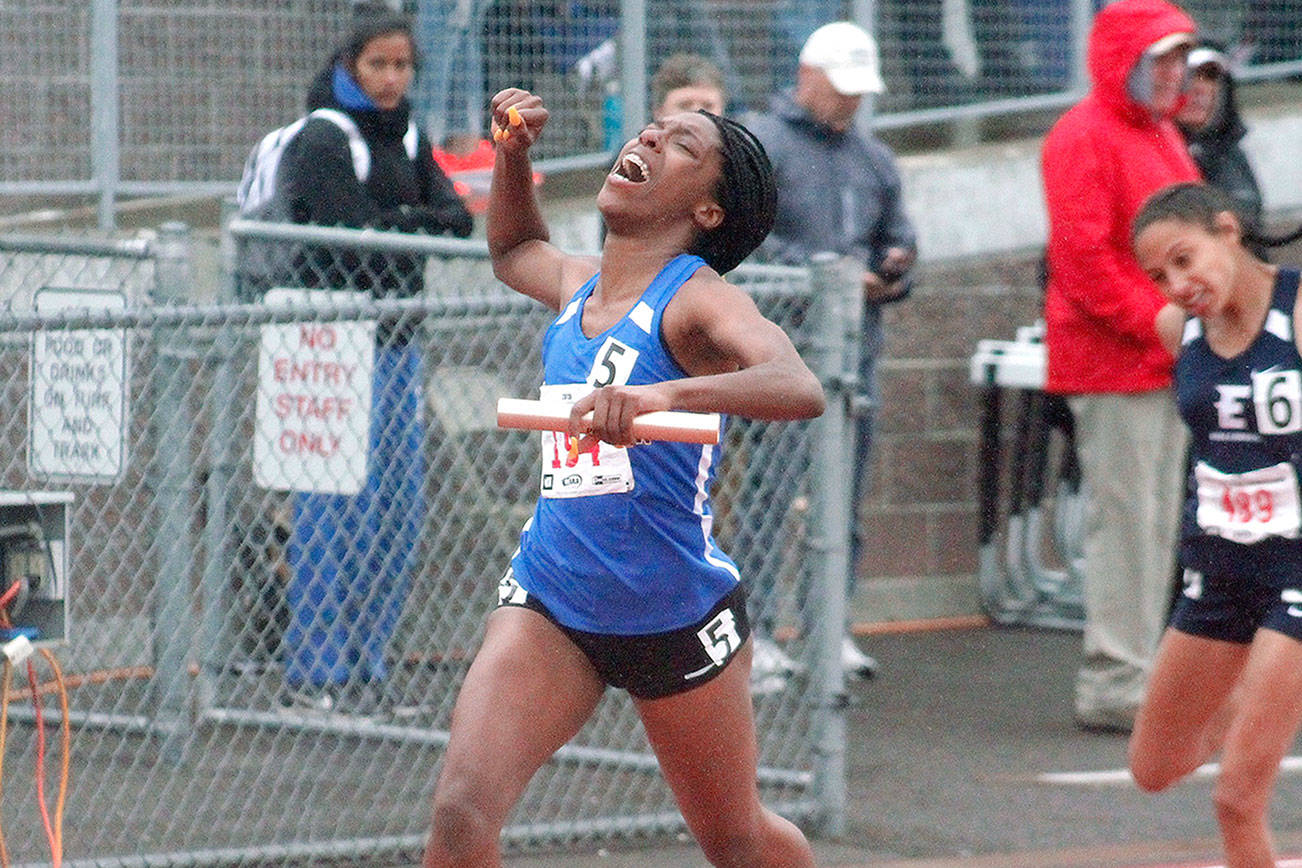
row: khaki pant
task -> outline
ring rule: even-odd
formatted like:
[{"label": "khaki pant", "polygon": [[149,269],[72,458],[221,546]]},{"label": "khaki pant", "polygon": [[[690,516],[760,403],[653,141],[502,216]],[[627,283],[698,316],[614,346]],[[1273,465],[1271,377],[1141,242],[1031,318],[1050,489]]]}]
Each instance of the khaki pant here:
[{"label": "khaki pant", "polygon": [[1082,663],[1076,680],[1076,714],[1081,720],[1131,718],[1141,702],[1152,661],[1165,622],[1172,586],[1188,434],[1177,413],[1171,390],[1141,393],[1076,395],[1067,399],[1074,418],[1087,503],[1084,527],[1083,570],[1085,621]]}]

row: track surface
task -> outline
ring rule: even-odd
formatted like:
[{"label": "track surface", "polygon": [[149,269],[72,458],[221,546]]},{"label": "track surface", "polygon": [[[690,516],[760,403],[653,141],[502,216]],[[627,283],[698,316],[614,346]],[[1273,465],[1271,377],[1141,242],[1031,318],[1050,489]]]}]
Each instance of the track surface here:
[{"label": "track surface", "polygon": [[[1078,633],[983,627],[860,636],[861,645],[880,660],[882,672],[876,680],[851,686],[853,705],[848,711],[847,832],[840,840],[815,840],[819,866],[891,868],[1213,868],[1222,864],[1210,799],[1213,774],[1202,774],[1158,796],[1141,793],[1125,775],[1125,736],[1080,733],[1071,722],[1071,685],[1080,639]],[[633,850],[572,852],[507,859],[508,868],[697,868],[706,864],[688,840]],[[1274,828],[1288,868],[1302,867],[1302,760],[1291,760],[1282,772],[1273,808]]]}]

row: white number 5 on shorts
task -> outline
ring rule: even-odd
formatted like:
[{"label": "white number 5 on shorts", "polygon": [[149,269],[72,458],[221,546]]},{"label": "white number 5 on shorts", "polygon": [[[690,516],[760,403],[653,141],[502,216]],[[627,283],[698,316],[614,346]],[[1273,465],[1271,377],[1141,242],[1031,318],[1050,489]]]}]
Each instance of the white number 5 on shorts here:
[{"label": "white number 5 on shorts", "polygon": [[696,634],[715,665],[723,665],[740,646],[741,640],[737,628],[735,617],[731,609],[725,609],[701,629]]}]

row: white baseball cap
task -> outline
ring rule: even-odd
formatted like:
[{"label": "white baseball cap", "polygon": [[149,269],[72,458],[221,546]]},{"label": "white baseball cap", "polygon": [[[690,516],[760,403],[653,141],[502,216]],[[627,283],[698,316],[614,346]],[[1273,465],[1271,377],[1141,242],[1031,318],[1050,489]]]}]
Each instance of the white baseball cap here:
[{"label": "white baseball cap", "polygon": [[835,90],[844,96],[883,92],[886,88],[881,77],[877,45],[872,35],[851,22],[833,22],[818,28],[807,39],[799,56],[799,63],[823,70]]},{"label": "white baseball cap", "polygon": [[1199,46],[1190,51],[1187,60],[1187,67],[1192,70],[1196,70],[1204,66],[1213,66],[1222,74],[1230,72],[1231,62],[1225,53],[1214,48],[1206,46]]}]

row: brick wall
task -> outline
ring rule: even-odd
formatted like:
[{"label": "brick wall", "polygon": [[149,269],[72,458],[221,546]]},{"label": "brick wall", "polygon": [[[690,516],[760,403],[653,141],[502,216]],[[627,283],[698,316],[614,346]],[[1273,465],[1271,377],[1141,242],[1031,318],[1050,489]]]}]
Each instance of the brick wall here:
[{"label": "brick wall", "polygon": [[979,338],[1013,339],[1018,328],[1039,319],[1038,254],[1030,253],[993,261],[923,266],[911,298],[886,310],[887,345],[880,368],[881,403],[870,491],[858,514],[869,540],[857,569],[859,580],[851,608],[857,619],[870,621],[977,613],[977,497],[979,390],[969,382],[969,360]]}]

